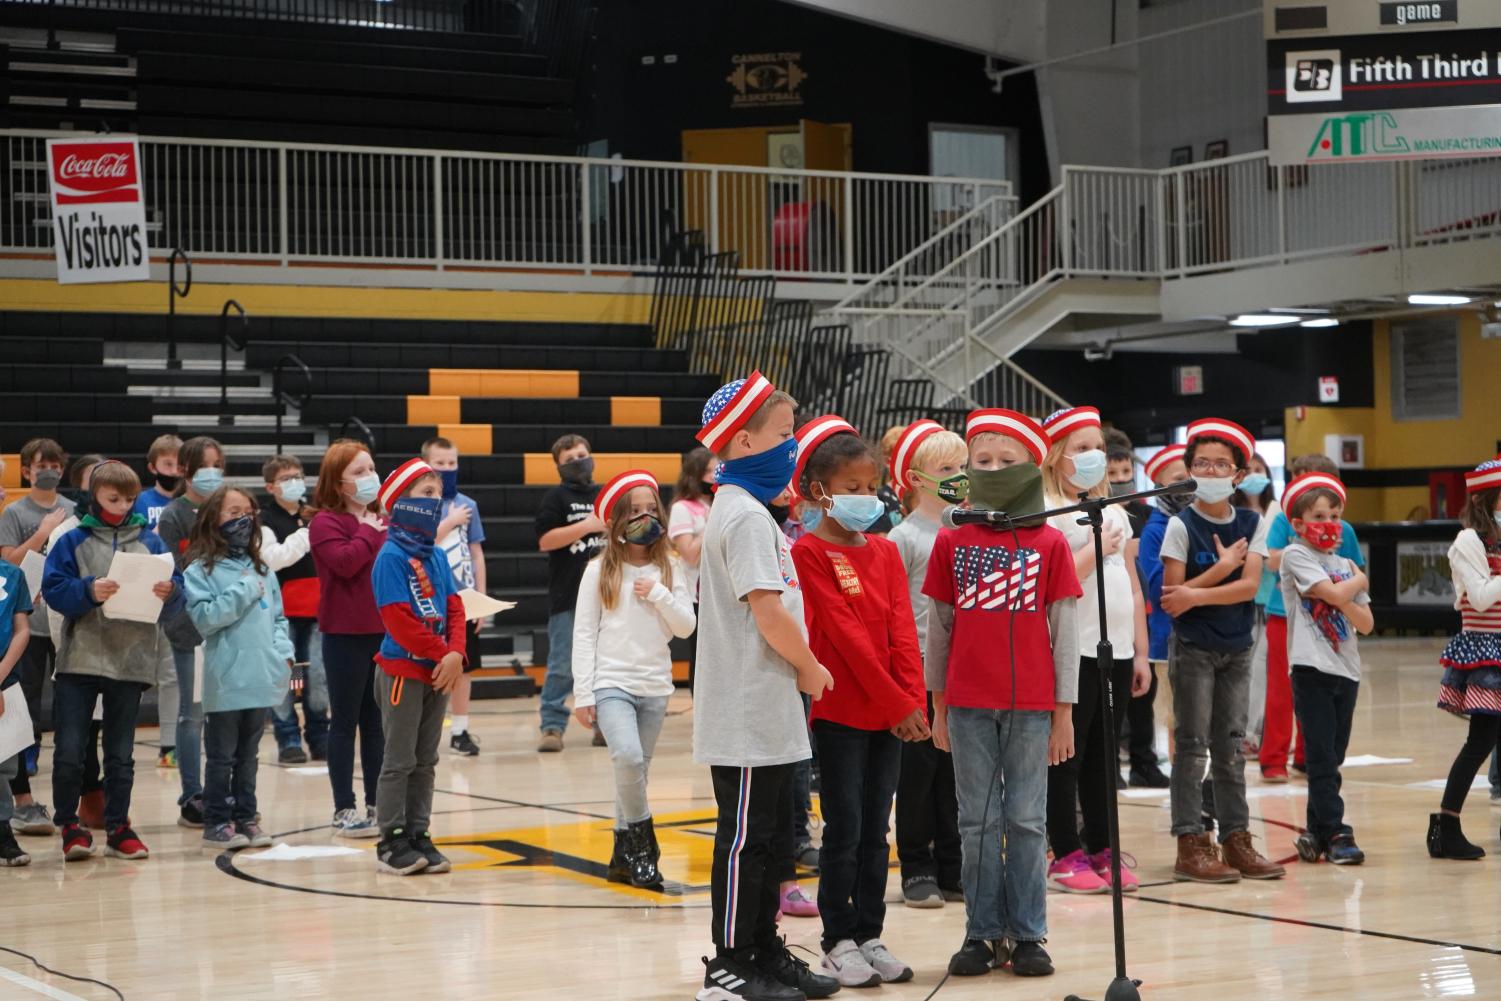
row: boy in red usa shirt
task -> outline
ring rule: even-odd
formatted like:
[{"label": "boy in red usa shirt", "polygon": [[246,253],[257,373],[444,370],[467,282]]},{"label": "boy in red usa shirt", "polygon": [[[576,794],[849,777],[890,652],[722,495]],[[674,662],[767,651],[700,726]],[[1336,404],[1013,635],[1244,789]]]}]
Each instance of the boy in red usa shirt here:
[{"label": "boy in red usa shirt", "polygon": [[1041,943],[1046,936],[1046,792],[1048,767],[1073,756],[1072,707],[1076,700],[1079,662],[1075,609],[1081,591],[1071,551],[1062,532],[1031,516],[1045,509],[1040,464],[1051,442],[1035,420],[1014,411],[993,409],[972,412],[965,423],[969,450],[970,506],[1009,513],[1019,519],[1013,526],[967,525],[939,531],[922,592],[930,599],[925,675],[934,700],[933,742],[953,754],[963,852],[962,877],[967,918],[965,942],[948,964],[951,975],[976,977],[1008,963],[1016,976],[1052,975],[1054,965]]},{"label": "boy in red usa shirt", "polygon": [[910,981],[913,969],[893,955],[882,942],[890,851],[886,836],[899,776],[903,741],[928,739],[925,686],[904,566],[897,545],[867,532],[886,512],[879,495],[880,470],[875,453],[844,419],[832,415],[812,420],[799,431],[794,485],[819,514],[815,524],[791,549],[802,588],[810,649],[834,677],[835,687],[812,707],[812,731],[819,751],[824,828],[817,906],[823,923],[822,972],[849,988]]}]

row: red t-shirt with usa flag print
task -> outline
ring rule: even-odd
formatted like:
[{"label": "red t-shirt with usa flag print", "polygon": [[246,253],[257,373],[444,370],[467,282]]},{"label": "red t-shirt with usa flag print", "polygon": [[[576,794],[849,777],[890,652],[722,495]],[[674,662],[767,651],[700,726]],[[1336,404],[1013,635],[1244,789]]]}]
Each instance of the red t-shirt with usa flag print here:
[{"label": "red t-shirt with usa flag print", "polygon": [[922,593],[955,608],[944,701],[947,706],[996,710],[1013,708],[1011,654],[1014,630],[1016,710],[1054,710],[1054,666],[1046,608],[1057,600],[1082,596],[1072,556],[1063,534],[1048,524],[1005,532],[974,524],[940,531],[932,551]]}]

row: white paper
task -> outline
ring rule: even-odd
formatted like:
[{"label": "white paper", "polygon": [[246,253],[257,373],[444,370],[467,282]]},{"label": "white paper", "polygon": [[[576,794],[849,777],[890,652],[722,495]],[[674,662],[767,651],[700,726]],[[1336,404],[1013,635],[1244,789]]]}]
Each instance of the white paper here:
[{"label": "white paper", "polygon": [[1355,767],[1412,764],[1414,759],[1408,758],[1389,758],[1366,754],[1348,757],[1343,761],[1341,767]]},{"label": "white paper", "polygon": [[286,769],[289,773],[301,775],[316,776],[325,776],[329,774],[329,768],[325,765],[312,766],[294,767]]},{"label": "white paper", "polygon": [[1169,797],[1170,789],[1148,788],[1127,788],[1118,791],[1120,796],[1127,799],[1148,799]]},{"label": "white paper", "polygon": [[39,597],[42,587],[45,564],[45,557],[34,551],[29,550],[24,554],[20,567],[24,575],[29,596],[34,606]]},{"label": "white paper", "polygon": [[19,683],[3,691],[5,712],[0,718],[0,761],[5,761],[31,746],[34,742],[33,726],[26,704],[22,687]]},{"label": "white paper", "polygon": [[294,846],[281,843],[268,849],[257,852],[241,852],[236,855],[236,862],[288,862],[322,858],[346,856],[359,856],[365,853],[359,849],[337,846]]},{"label": "white paper", "polygon": [[154,624],[159,620],[164,602],[154,594],[152,588],[157,584],[171,578],[174,567],[171,555],[123,552],[116,551],[106,577],[119,585],[119,590],[103,604],[102,611],[106,618]]},{"label": "white paper", "polygon": [[474,620],[507,611],[516,607],[516,603],[498,600],[471,588],[460,590],[459,595],[463,603],[466,620]]}]

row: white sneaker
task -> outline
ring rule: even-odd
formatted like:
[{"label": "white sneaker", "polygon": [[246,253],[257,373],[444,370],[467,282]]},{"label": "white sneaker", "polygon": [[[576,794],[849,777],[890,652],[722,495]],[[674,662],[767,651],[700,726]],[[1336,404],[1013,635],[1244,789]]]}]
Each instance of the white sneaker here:
[{"label": "white sneaker", "polygon": [[335,836],[354,839],[378,838],[381,833],[373,818],[354,809],[345,809],[335,813],[333,823]]},{"label": "white sneaker", "polygon": [[841,940],[822,959],[821,968],[826,974],[836,979],[841,986],[858,988],[875,986],[881,983],[881,976],[870,964],[862,953],[861,948],[851,940]]},{"label": "white sneaker", "polygon": [[859,945],[859,951],[870,967],[874,969],[883,983],[902,983],[912,979],[913,971],[909,966],[894,956],[879,939],[873,939]]}]

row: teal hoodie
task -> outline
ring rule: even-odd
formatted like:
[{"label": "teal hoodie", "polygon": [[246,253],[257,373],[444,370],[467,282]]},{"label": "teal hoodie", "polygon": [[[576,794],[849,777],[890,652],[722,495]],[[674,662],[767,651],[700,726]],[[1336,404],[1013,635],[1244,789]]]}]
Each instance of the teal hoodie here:
[{"label": "teal hoodie", "polygon": [[258,573],[248,557],[226,556],[208,570],[202,560],[189,564],[184,573],[188,615],[204,640],[203,711],[222,712],[278,706],[288,694],[291,661],[294,653],[275,572]]}]

